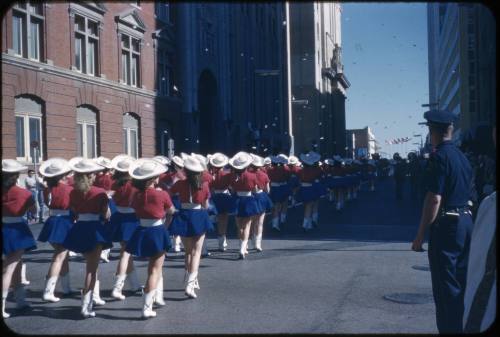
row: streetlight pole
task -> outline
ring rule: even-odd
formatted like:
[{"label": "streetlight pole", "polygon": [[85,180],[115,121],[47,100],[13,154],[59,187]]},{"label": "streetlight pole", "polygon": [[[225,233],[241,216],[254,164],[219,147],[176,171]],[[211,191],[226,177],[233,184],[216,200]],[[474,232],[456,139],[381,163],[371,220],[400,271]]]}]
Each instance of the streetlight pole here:
[{"label": "streetlight pole", "polygon": [[291,81],[291,61],[290,38],[290,24],[289,3],[287,0],[285,3],[286,27],[286,44],[287,58],[286,56],[287,62],[287,97],[288,119],[288,131],[290,139],[290,151],[289,155],[295,155],[294,148],[293,123],[292,117],[292,104]]}]

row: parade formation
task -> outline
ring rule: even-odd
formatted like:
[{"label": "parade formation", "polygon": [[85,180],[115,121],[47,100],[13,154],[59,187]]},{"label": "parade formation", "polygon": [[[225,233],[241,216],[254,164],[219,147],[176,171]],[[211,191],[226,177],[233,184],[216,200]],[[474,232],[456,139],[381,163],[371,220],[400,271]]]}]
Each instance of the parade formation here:
[{"label": "parade formation", "polygon": [[[154,305],[164,306],[162,273],[165,255],[168,251],[180,252],[183,245],[185,262],[184,290],[187,297],[197,298],[197,291],[201,289],[198,274],[201,258],[206,250],[205,233],[217,231],[219,251],[225,251],[230,243],[226,235],[230,216],[234,215],[239,239],[239,259],[243,261],[251,249],[261,253],[266,213],[272,215],[269,224],[277,233],[285,226],[294,226],[287,221],[288,205],[303,205],[304,213],[302,228],[306,234],[318,225],[318,206],[320,198],[325,197],[338,211],[343,208],[346,200],[355,199],[362,180],[366,181],[373,192],[376,167],[376,160],[351,160],[336,156],[322,160],[318,153],[311,151],[298,157],[281,154],[264,158],[253,153],[239,152],[230,158],[221,153],[203,155],[181,153],[170,159],[160,155],[153,158],[135,158],[122,154],[110,159],[103,157],[91,159],[76,157],[68,161],[62,158],[50,158],[40,165],[38,172],[43,178],[43,195],[49,214],[37,239],[41,242],[48,242],[54,249],[52,261],[48,267],[42,299],[48,303],[63,300],[55,294],[56,283],[60,282],[63,297],[72,292],[69,280],[69,254],[82,254],[85,259],[86,267],[81,294],[81,315],[86,318],[96,316],[92,306],[106,304],[100,296],[98,268],[100,260],[108,262],[109,250],[117,243],[120,248],[120,256],[116,268],[111,296],[119,300],[127,300],[121,291],[128,281],[133,292],[143,291],[142,318],[155,317]],[[4,260],[2,304],[3,318],[11,316],[5,310],[5,303],[9,290],[13,290],[18,309],[31,305],[25,299],[25,285],[22,281],[23,253],[37,248],[35,239],[28,225],[26,214],[38,210],[31,192],[18,186],[20,173],[26,171],[27,167],[12,159],[2,159],[3,186],[2,199],[3,248]],[[134,264],[134,257],[148,259],[147,277],[144,287],[139,283]]]}]

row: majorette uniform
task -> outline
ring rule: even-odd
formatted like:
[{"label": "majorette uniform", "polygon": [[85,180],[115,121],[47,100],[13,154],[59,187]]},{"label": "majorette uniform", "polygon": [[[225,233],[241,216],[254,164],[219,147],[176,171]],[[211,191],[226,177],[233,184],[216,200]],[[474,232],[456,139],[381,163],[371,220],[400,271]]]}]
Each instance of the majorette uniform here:
[{"label": "majorette uniform", "polygon": [[68,234],[68,233],[73,226],[73,218],[71,213],[70,215],[70,194],[74,187],[72,187],[60,181],[59,181],[57,185],[51,188],[44,188],[44,199],[49,209],[49,217],[45,222],[43,227],[38,237],[38,241],[43,242],[48,242],[52,244],[60,244],[62,245]]},{"label": "majorette uniform", "polygon": [[227,171],[222,168],[213,168],[212,170],[214,179],[211,182],[209,186],[212,192],[211,197],[216,209],[219,214],[225,213],[229,213],[231,214],[236,212],[236,198],[230,193],[229,188],[233,177],[231,173]]},{"label": "majorette uniform", "polygon": [[290,193],[290,186],[288,182],[290,178],[290,172],[285,166],[279,165],[273,165],[267,170],[267,174],[270,180],[270,197],[273,203],[281,203],[286,202]]},{"label": "majorette uniform", "polygon": [[260,209],[260,213],[269,212],[272,210],[273,204],[267,192],[264,191],[265,188],[270,181],[268,176],[263,169],[258,168],[254,171],[256,176],[258,191],[254,193],[259,205]]},{"label": "majorette uniform", "polygon": [[257,179],[255,174],[245,169],[239,177],[236,173],[231,173],[232,177],[230,186],[232,190],[236,193],[236,217],[250,217],[256,215],[260,213],[260,208],[257,199],[252,195],[252,191],[254,191],[257,184]]},{"label": "majorette uniform", "polygon": [[316,166],[311,166],[305,165],[302,169],[298,174],[299,178],[301,182],[301,186],[297,194],[297,201],[305,203],[314,201],[320,198],[320,196],[324,194],[324,188],[322,184],[320,184],[320,180],[322,177],[323,173],[320,167]]},{"label": "majorette uniform", "polygon": [[[112,186],[114,182],[110,173],[108,172],[104,173],[100,172],[97,172],[95,180],[93,184],[94,186],[99,187],[105,190],[106,191],[110,191],[112,190]],[[110,197],[109,206],[111,214],[114,214],[116,211],[116,206],[113,200]]]},{"label": "majorette uniform", "polygon": [[139,224],[139,221],[136,216],[135,211],[131,206],[134,194],[139,191],[133,186],[130,180],[121,186],[120,186],[115,182],[111,188],[114,192],[112,199],[116,206],[116,212],[112,214],[110,219],[111,231],[111,238],[113,242],[128,242]]}]

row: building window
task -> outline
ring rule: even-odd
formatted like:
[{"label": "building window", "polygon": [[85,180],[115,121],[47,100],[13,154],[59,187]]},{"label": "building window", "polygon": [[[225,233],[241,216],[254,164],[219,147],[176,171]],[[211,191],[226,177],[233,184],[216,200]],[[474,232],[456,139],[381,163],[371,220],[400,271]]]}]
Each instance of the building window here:
[{"label": "building window", "polygon": [[95,158],[97,155],[97,120],[96,113],[87,107],[77,107],[77,126],[76,130],[77,150],[77,156],[81,156],[85,158]]},{"label": "building window", "polygon": [[174,83],[173,79],[173,75],[172,58],[171,54],[166,53],[163,49],[158,49],[158,73],[157,88],[159,95],[164,96],[172,96],[172,91],[171,91],[173,83]]},{"label": "building window", "polygon": [[75,37],[75,69],[80,72],[95,76],[97,75],[98,55],[98,47],[99,43],[98,28],[99,23],[79,15],[75,15],[74,25]]},{"label": "building window", "polygon": [[12,49],[14,54],[26,58],[37,61],[41,61],[43,41],[43,24],[44,20],[43,11],[43,3],[31,3],[19,3],[13,6]]},{"label": "building window", "polygon": [[138,147],[138,133],[139,125],[138,120],[128,113],[123,115],[123,152],[135,158],[137,158],[139,154]]},{"label": "building window", "polygon": [[121,69],[122,79],[123,82],[134,87],[139,87],[140,79],[140,40],[132,37],[128,35],[121,33],[121,47],[122,51],[121,56],[121,63],[122,71]]},{"label": "building window", "polygon": [[170,17],[170,6],[169,2],[162,1],[158,1],[156,2],[155,3],[155,11],[157,18],[161,20],[169,23],[171,22]]},{"label": "building window", "polygon": [[[16,159],[22,162],[33,163],[35,158],[37,163],[43,158],[42,129],[42,108],[41,104],[30,98],[24,97],[15,98],[15,112],[16,134]],[[37,154],[35,157],[35,149],[31,145],[34,141],[38,142]]]}]

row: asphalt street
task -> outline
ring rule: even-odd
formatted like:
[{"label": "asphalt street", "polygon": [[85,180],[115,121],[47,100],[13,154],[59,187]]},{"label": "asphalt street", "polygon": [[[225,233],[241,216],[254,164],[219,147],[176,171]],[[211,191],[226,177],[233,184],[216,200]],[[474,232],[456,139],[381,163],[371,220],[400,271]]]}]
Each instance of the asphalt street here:
[{"label": "asphalt street", "polygon": [[[164,295],[167,305],[157,309],[157,318],[146,320],[141,319],[142,295],[125,292],[126,301],[113,300],[110,296],[117,262],[118,246],[113,247],[111,262],[100,264],[101,297],[108,302],[103,306],[95,307],[96,318],[84,319],[80,317],[80,296],[78,292],[55,303],[44,303],[41,298],[52,251],[49,245],[39,243],[38,249],[26,254],[27,276],[31,283],[27,288],[27,299],[32,305],[31,309],[16,311],[13,298],[10,294],[6,306],[12,317],[4,321],[8,328],[19,334],[156,334],[329,333],[437,333],[428,264],[427,254],[412,252],[410,246],[418,225],[421,202],[406,195],[404,200],[395,201],[393,181],[389,180],[377,182],[377,191],[371,192],[364,186],[357,199],[347,203],[345,209],[339,212],[326,198],[321,200],[319,225],[312,233],[304,233],[301,228],[303,207],[299,206],[290,209],[288,221],[280,233],[273,232],[268,224],[265,229],[262,254],[252,250],[246,261],[237,260],[239,244],[233,222],[230,226],[229,249],[224,253],[216,251],[217,243],[214,233],[209,235],[207,246],[212,255],[202,260],[199,275],[198,299],[188,299],[183,290],[183,253],[168,253],[164,268]],[[83,285],[84,260],[71,257],[71,286],[78,291]],[[146,261],[135,261],[140,278],[143,283],[146,277]],[[388,300],[384,296],[400,298],[416,303],[400,303]],[[35,224],[30,227],[36,237],[42,224]]]}]

